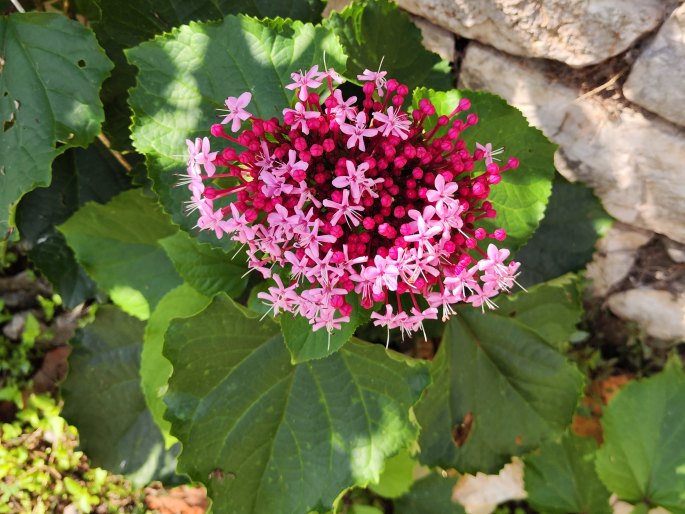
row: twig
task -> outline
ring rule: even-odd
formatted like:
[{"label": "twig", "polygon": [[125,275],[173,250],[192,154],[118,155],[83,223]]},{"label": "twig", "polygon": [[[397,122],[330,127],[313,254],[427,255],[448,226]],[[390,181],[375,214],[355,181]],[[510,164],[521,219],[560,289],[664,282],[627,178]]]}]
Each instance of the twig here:
[{"label": "twig", "polygon": [[121,153],[111,148],[111,144],[107,137],[103,133],[99,133],[97,137],[110,152],[114,157],[124,168],[127,172],[131,172],[132,167],[125,159]]},{"label": "twig", "polygon": [[616,83],[617,80],[624,74],[626,70],[622,70],[606,82],[598,86],[576,98],[573,102],[578,102],[585,99],[593,96],[596,94],[609,88]]},{"label": "twig", "polygon": [[19,0],[10,0],[11,2],[18,12],[23,13],[25,13],[25,11],[21,4],[20,5]]}]

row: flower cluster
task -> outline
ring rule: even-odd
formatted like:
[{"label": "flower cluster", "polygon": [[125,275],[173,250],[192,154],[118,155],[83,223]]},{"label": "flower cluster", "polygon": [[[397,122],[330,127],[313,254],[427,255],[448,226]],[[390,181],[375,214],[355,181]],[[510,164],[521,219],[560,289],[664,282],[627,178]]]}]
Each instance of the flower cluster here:
[{"label": "flower cluster", "polygon": [[[479,121],[464,98],[452,113],[436,117],[436,108],[424,97],[411,112],[403,110],[409,87],[386,77],[386,72],[366,71],[356,78],[364,84],[360,96],[345,97],[337,86],[343,79],[332,69],[321,71],[314,65],[310,70],[292,74],[293,106],[283,110],[283,120],[258,118],[246,111],[252,93],[227,98],[224,119],[211,127],[212,136],[232,142],[220,151],[211,151],[209,138],[188,141],[188,172],[183,181],[192,192],[188,210],[199,210],[198,228],[229,236],[247,247],[248,265],[274,284],[258,296],[276,313],[289,312],[308,318],[316,331],[324,327],[330,332],[349,321],[354,307],[372,310],[383,304],[371,317],[376,325],[410,334],[422,328],[423,320],[436,319],[441,308],[443,321],[454,313],[453,306],[460,302],[493,307],[492,297],[513,287],[519,263],[504,264],[510,252],[491,243],[484,252],[478,242],[487,238],[502,241],[507,236],[502,228],[489,233],[477,223],[496,214],[488,198],[490,188],[501,180],[501,172],[518,167],[518,159],[510,158],[500,166],[490,143],[469,149],[460,134]],[[251,127],[241,131],[246,120]]]}]

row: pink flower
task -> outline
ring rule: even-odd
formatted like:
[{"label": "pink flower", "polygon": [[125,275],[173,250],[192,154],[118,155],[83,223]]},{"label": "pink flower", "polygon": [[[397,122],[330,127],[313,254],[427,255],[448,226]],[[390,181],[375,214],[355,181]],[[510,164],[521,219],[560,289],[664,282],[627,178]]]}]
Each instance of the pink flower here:
[{"label": "pink flower", "polygon": [[304,105],[298,102],[295,106],[295,109],[291,109],[287,108],[283,110],[284,118],[285,122],[291,125],[292,128],[301,130],[305,135],[309,135],[309,128],[306,120],[319,118],[321,114],[317,111],[306,111]]},{"label": "pink flower", "polygon": [[356,205],[350,205],[349,200],[349,191],[344,189],[342,199],[340,203],[334,202],[327,199],[323,201],[323,205],[330,209],[332,209],[336,211],[330,221],[331,225],[337,225],[340,218],[344,216],[348,224],[351,222],[353,226],[357,227],[360,223],[360,219],[361,215],[357,212],[365,210],[362,206]]},{"label": "pink flower", "polygon": [[241,128],[241,122],[250,118],[251,114],[243,109],[250,103],[252,95],[250,92],[244,92],[238,97],[228,97],[225,101],[228,113],[221,122],[221,124],[225,124],[232,120],[231,131],[236,132]]},{"label": "pink flower", "polygon": [[271,303],[266,303],[270,307],[269,311],[273,310],[274,315],[278,315],[280,311],[291,312],[292,310],[293,302],[296,297],[294,290],[296,286],[295,284],[285,287],[279,275],[275,274],[272,277],[277,287],[269,287],[268,292],[261,292],[257,294],[257,297]]},{"label": "pink flower", "polygon": [[348,100],[344,100],[340,90],[336,89],[333,96],[337,103],[335,106],[330,109],[331,114],[333,114],[335,122],[340,125],[346,121],[347,119],[354,120],[356,115],[356,108],[354,105],[357,100],[357,96],[351,96]]},{"label": "pink flower", "polygon": [[406,114],[400,114],[395,111],[395,107],[389,106],[387,110],[387,114],[380,112],[374,112],[373,115],[374,120],[377,120],[380,124],[378,128],[385,137],[391,134],[398,136],[403,140],[407,139],[410,126],[410,122],[407,118]]},{"label": "pink flower", "polygon": [[429,202],[435,204],[436,211],[440,213],[452,207],[457,203],[453,197],[454,193],[456,193],[459,185],[453,182],[446,183],[444,178],[441,174],[437,174],[434,185],[435,189],[427,191],[426,196]]},{"label": "pink flower", "polygon": [[374,128],[368,128],[367,125],[366,115],[363,111],[357,114],[354,125],[344,123],[340,125],[340,130],[345,134],[350,136],[346,144],[347,148],[351,148],[357,145],[359,150],[364,151],[366,150],[364,141],[364,137],[370,137],[375,136],[378,132],[378,130]]},{"label": "pink flower", "polygon": [[373,72],[367,69],[365,69],[363,73],[357,76],[357,80],[363,81],[374,82],[377,93],[381,98],[384,94],[383,89],[386,83],[385,77],[388,73],[384,71]]},{"label": "pink flower", "polygon": [[486,144],[487,145],[482,145],[476,142],[476,148],[482,151],[484,155],[484,159],[487,166],[493,163],[493,160],[499,161],[501,160],[492,156],[497,155],[504,153],[504,146],[498,149],[493,151],[491,142]]},{"label": "pink flower", "polygon": [[[355,167],[354,162],[348,159],[346,162],[347,175],[336,177],[332,182],[333,186],[337,188],[342,188],[349,187],[352,197],[354,201],[359,201],[362,195],[362,186],[367,187],[367,181],[365,177],[365,172],[368,171],[369,167],[368,163],[363,163],[356,167]],[[373,186],[374,182],[375,181],[371,181]]]},{"label": "pink flower", "polygon": [[[487,237],[500,242],[507,237],[504,228],[488,228],[479,220],[497,215],[487,197],[506,171],[518,168],[518,161],[511,157],[505,166],[489,166],[497,153],[490,145],[479,145],[472,154],[460,133],[470,128],[476,117],[465,123],[457,116],[471,105],[463,99],[455,110],[438,118],[446,130],[434,131],[437,110],[428,98],[422,98],[410,113],[402,109],[409,91],[407,85],[386,78],[386,71],[366,71],[357,77],[364,82],[364,98],[346,98],[333,84],[343,79],[331,69],[321,73],[316,65],[306,72],[293,73],[288,89],[298,91],[294,107],[283,109],[283,120],[258,118],[244,111],[251,98],[250,92],[226,101],[228,113],[222,123],[231,122],[235,132],[245,120],[250,125],[235,137],[213,127],[212,134],[235,143],[211,152],[208,137],[188,142],[188,169],[178,183],[189,188],[191,198],[186,203],[187,212],[199,214],[197,227],[231,239],[246,247],[248,269],[258,271],[270,284],[259,296],[276,316],[284,311],[306,317],[314,330],[326,329],[329,335],[350,321],[354,309],[380,310],[370,315],[375,324],[409,335],[423,329],[424,321],[441,315],[444,322],[454,314],[458,303],[494,307],[493,296],[516,285],[519,263],[507,261],[510,252],[490,244],[484,254],[477,243]],[[330,95],[323,100],[313,91],[326,81]],[[489,164],[484,171],[475,163],[482,158]],[[386,98],[378,103],[375,93]]]},{"label": "pink flower", "polygon": [[292,73],[291,78],[294,82],[285,86],[288,90],[294,90],[299,88],[298,99],[303,102],[307,101],[309,94],[308,88],[317,88],[321,86],[321,75],[318,71],[318,65],[314,65],[312,68],[303,74],[301,69],[299,73]]},{"label": "pink flower", "polygon": [[218,152],[210,152],[210,143],[209,138],[205,137],[201,139],[196,137],[194,144],[191,140],[186,140],[189,155],[188,166],[188,172],[197,175],[201,175],[201,170],[200,166],[203,166],[208,176],[210,177],[214,174],[216,167],[213,162],[216,158]]}]

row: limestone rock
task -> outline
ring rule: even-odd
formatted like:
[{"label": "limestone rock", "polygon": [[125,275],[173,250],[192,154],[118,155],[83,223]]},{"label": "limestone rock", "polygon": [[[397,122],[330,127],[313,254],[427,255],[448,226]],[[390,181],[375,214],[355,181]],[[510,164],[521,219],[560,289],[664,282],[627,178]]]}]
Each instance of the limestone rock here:
[{"label": "limestone rock", "polygon": [[[685,242],[685,170],[682,165],[685,160],[685,131],[658,119],[649,119],[641,113],[629,108],[608,104],[606,100],[579,97],[578,89],[556,82],[554,75],[547,72],[545,63],[526,61],[508,56],[473,42],[468,47],[461,69],[460,83],[469,88],[487,90],[498,94],[520,109],[530,121],[561,147],[555,157],[557,168],[570,180],[582,180],[593,188],[608,212],[617,219],[631,225],[661,233],[678,242]],[[521,171],[526,171],[523,161]]]},{"label": "limestone rock", "polygon": [[489,514],[495,510],[498,504],[509,501],[525,499],[527,495],[524,487],[523,474],[523,462],[515,457],[512,462],[504,466],[498,475],[489,475],[482,473],[471,475],[465,474],[459,480],[453,491],[452,500],[463,505],[467,514]]},{"label": "limestone rock", "polygon": [[418,16],[412,16],[412,19],[421,31],[423,39],[423,44],[426,49],[437,54],[442,58],[450,62],[454,62],[455,58],[455,38],[454,34],[441,27],[440,27],[425,19]]},{"label": "limestone rock", "polygon": [[626,97],[637,104],[669,120],[681,125],[685,125],[685,66],[685,3],[673,12],[669,19],[664,23],[653,40],[635,62],[623,90]]},{"label": "limestone rock", "polygon": [[461,36],[488,44],[511,54],[529,57],[540,57],[558,60],[573,66],[585,66],[600,62],[625,50],[639,37],[657,27],[665,15],[666,7],[664,0],[541,0],[533,2],[529,0],[396,0],[400,6],[433,22]]},{"label": "limestone rock", "polygon": [[634,320],[650,335],[657,338],[666,340],[681,341],[685,340],[685,294],[675,295],[667,291],[653,289],[648,286],[617,293],[608,298],[608,305],[612,312],[625,319]]},{"label": "limestone rock", "polygon": [[649,232],[633,228],[617,222],[597,244],[597,250],[592,261],[587,268],[587,277],[590,281],[590,290],[594,296],[603,297],[616,285],[624,279],[634,264],[637,250],[652,238]]}]

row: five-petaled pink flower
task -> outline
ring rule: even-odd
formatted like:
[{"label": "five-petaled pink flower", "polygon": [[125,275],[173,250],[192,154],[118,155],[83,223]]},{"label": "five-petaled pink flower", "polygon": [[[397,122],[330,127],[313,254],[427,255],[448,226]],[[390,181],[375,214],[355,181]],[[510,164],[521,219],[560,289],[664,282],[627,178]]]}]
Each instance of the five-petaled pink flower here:
[{"label": "five-petaled pink flower", "polygon": [[340,130],[345,134],[350,136],[346,144],[347,148],[351,148],[357,146],[359,150],[364,151],[366,150],[364,139],[366,137],[373,137],[378,133],[378,129],[367,127],[367,120],[365,112],[361,112],[356,115],[354,125],[344,123],[340,125]]},{"label": "five-petaled pink flower", "polygon": [[232,120],[231,129],[233,132],[237,132],[241,126],[241,122],[249,119],[252,115],[244,109],[251,102],[252,94],[249,92],[244,92],[238,97],[229,97],[224,101],[228,112],[220,124],[225,124]]},{"label": "five-petaled pink flower", "polygon": [[309,94],[309,88],[317,88],[321,86],[322,82],[321,74],[318,71],[318,65],[314,65],[312,68],[304,73],[300,69],[300,73],[292,73],[291,77],[294,82],[285,86],[288,90],[294,90],[299,89],[298,96],[299,100],[303,102],[307,101]]}]

